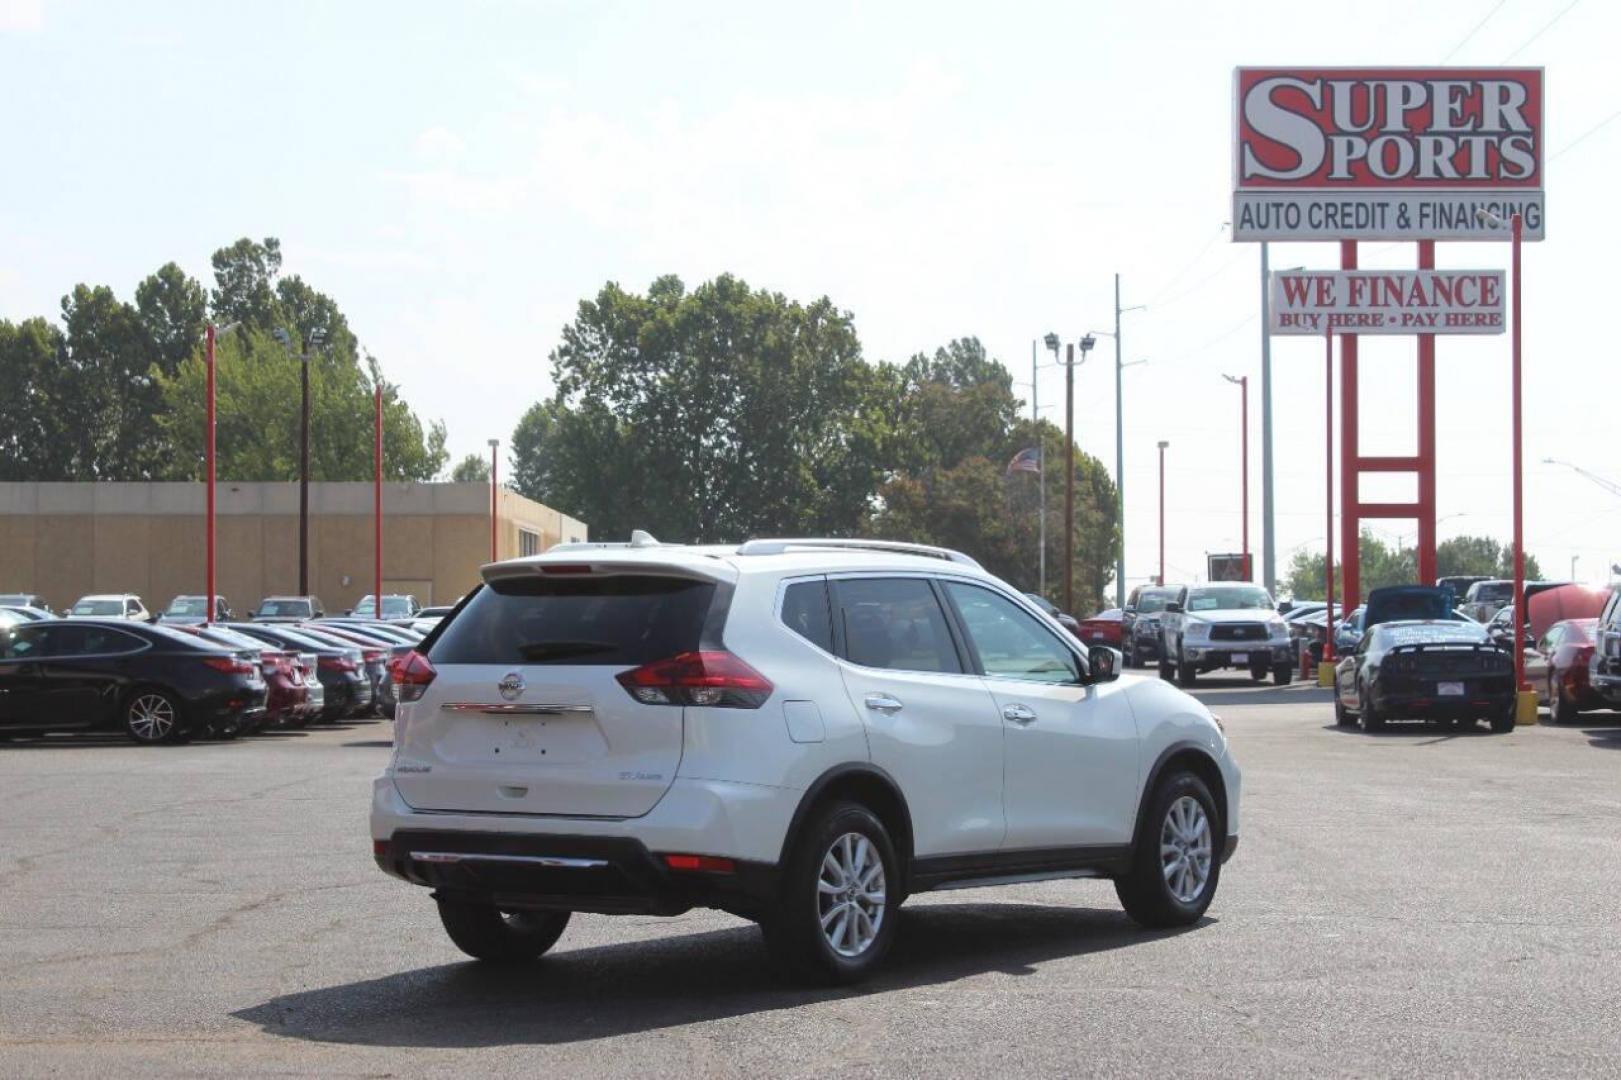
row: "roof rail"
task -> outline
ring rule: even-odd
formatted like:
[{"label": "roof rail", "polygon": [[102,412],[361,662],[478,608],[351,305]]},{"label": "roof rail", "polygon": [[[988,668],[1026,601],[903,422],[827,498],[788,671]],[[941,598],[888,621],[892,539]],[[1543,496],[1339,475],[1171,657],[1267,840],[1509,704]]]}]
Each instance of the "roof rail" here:
[{"label": "roof rail", "polygon": [[869,539],[805,538],[752,539],[739,546],[737,554],[746,556],[780,554],[793,550],[811,550],[820,549],[882,552],[930,557],[979,568],[980,564],[971,557],[959,551],[926,544]]}]

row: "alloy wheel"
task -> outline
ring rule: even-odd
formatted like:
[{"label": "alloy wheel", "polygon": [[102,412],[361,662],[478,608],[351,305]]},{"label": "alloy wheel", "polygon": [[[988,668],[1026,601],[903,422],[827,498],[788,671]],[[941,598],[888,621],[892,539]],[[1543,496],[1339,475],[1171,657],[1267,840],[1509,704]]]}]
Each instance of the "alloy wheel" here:
[{"label": "alloy wheel", "polygon": [[822,935],[829,947],[841,957],[855,958],[866,952],[877,938],[886,913],[886,881],[882,859],[876,846],[862,833],[848,832],[835,839],[824,854],[817,883],[819,923]]},{"label": "alloy wheel", "polygon": [[141,741],[152,742],[162,741],[174,731],[177,720],[173,703],[163,694],[149,693],[138,696],[131,702],[128,712],[128,725],[132,734]]},{"label": "alloy wheel", "polygon": [[1212,839],[1209,817],[1198,801],[1192,797],[1184,795],[1173,803],[1167,812],[1161,832],[1161,863],[1166,886],[1174,898],[1185,905],[1196,902],[1206,886],[1211,873]]}]

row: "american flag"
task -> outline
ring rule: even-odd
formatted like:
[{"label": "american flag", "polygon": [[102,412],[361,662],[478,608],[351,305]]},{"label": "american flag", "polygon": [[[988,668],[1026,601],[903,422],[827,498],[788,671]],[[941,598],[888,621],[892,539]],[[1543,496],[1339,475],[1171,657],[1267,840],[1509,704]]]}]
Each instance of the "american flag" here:
[{"label": "american flag", "polygon": [[1007,467],[1006,473],[1010,475],[1016,472],[1041,473],[1040,453],[1038,448],[1033,447],[1022,450],[1013,457]]}]

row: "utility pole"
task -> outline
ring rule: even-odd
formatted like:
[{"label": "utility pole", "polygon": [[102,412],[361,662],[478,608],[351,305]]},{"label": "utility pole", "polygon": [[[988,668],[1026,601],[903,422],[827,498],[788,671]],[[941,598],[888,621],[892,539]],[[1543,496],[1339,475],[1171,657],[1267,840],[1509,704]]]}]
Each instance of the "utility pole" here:
[{"label": "utility pole", "polygon": [[1125,605],[1125,544],[1123,476],[1123,412],[1121,323],[1120,276],[1118,272],[1114,274],[1114,316],[1116,445],[1117,526],[1119,546],[1116,563],[1116,606],[1123,609]]},{"label": "utility pole", "polygon": [[1276,596],[1276,560],[1271,370],[1270,355],[1270,294],[1268,245],[1264,240],[1260,246],[1261,286],[1261,361],[1262,431],[1263,575],[1263,584],[1271,595]]},{"label": "utility pole", "polygon": [[1036,339],[1032,339],[1032,418],[1038,445],[1038,494],[1039,498],[1038,551],[1038,592],[1045,598],[1046,544],[1045,491],[1044,445],[1040,426],[1039,407],[1038,354]]},{"label": "utility pole", "polygon": [[311,595],[308,585],[308,510],[310,398],[309,393],[309,355],[307,346],[301,354],[301,398],[299,516],[299,572],[298,595],[303,596]]},{"label": "utility pole", "polygon": [[1065,571],[1064,586],[1064,611],[1073,615],[1074,555],[1073,539],[1074,517],[1074,442],[1073,429],[1074,407],[1074,345],[1066,345],[1066,447],[1065,541],[1064,562]]},{"label": "utility pole", "polygon": [[1223,375],[1225,380],[1240,387],[1241,391],[1241,522],[1242,552],[1245,580],[1254,581],[1249,539],[1248,464],[1247,376]]},{"label": "utility pole", "polygon": [[1157,444],[1159,455],[1159,561],[1157,585],[1163,586],[1165,582],[1165,452],[1169,445],[1168,441],[1160,440]]}]

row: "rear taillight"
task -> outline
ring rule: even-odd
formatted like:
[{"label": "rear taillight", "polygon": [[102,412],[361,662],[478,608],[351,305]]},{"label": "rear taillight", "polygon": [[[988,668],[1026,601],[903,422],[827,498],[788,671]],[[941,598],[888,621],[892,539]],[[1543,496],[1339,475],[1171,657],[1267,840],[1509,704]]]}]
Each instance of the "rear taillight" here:
[{"label": "rear taillight", "polygon": [[377,649],[362,650],[362,658],[364,663],[369,664],[375,663],[381,661],[384,656],[383,650]]},{"label": "rear taillight", "polygon": [[391,679],[395,687],[397,701],[404,703],[418,701],[436,677],[436,670],[426,656],[415,650],[403,656],[394,658],[390,666]]},{"label": "rear taillight", "polygon": [[207,656],[202,658],[202,662],[215,670],[231,674],[252,674],[257,670],[255,665],[251,662],[234,656]]},{"label": "rear taillight", "polygon": [[620,673],[616,678],[637,701],[650,705],[683,705],[758,709],[769,697],[774,687],[767,679],[745,662],[731,653],[722,651],[692,651]]},{"label": "rear taillight", "polygon": [[721,873],[735,873],[735,861],[729,858],[702,855],[682,854],[667,854],[662,857],[668,868],[675,871]]},{"label": "rear taillight", "polygon": [[356,661],[346,656],[320,656],[318,663],[320,668],[326,670],[347,673],[355,672],[358,668]]}]

